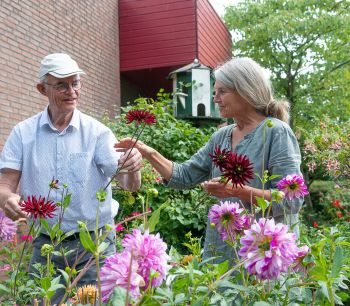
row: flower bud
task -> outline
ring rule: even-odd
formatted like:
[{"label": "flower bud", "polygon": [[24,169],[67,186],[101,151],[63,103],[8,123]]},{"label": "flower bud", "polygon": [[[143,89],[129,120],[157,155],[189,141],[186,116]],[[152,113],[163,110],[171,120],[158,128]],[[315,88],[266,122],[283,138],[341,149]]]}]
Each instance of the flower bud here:
[{"label": "flower bud", "polygon": [[111,231],[113,227],[109,224],[106,224],[105,226],[106,232],[110,232]]},{"label": "flower bud", "polygon": [[48,244],[44,244],[41,248],[41,256],[46,256],[52,253],[54,249],[52,245]]},{"label": "flower bud", "polygon": [[149,191],[149,193],[156,197],[158,196],[158,190],[154,188],[150,188]]},{"label": "flower bud", "polygon": [[282,191],[273,189],[271,193],[272,199],[274,201],[277,203],[281,204],[283,199],[284,199],[285,195],[286,194]]}]

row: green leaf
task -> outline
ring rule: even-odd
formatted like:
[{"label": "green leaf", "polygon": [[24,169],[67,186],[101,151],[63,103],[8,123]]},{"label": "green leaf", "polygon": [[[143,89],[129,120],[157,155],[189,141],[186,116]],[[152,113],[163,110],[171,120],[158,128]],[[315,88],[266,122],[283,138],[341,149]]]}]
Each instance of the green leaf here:
[{"label": "green leaf", "polygon": [[48,225],[48,223],[46,219],[42,218],[40,218],[40,222],[42,226],[43,226],[46,231],[50,236],[51,238],[51,229]]},{"label": "green leaf", "polygon": [[76,232],[73,230],[65,233],[61,236],[61,240],[63,240],[70,236],[74,234]]},{"label": "green leaf", "polygon": [[11,289],[1,284],[0,285],[0,291],[3,291],[9,293],[11,292]]},{"label": "green leaf", "polygon": [[193,306],[202,306],[204,302],[204,298],[202,297],[198,298],[198,299],[194,301]]},{"label": "green leaf", "polygon": [[111,303],[111,305],[116,306],[125,305],[126,296],[127,292],[124,288],[118,286],[116,287],[115,287],[112,294],[112,298],[110,299]]},{"label": "green leaf", "polygon": [[175,297],[175,304],[179,304],[184,303],[185,299],[185,294],[183,293],[179,293],[181,294],[177,294]]},{"label": "green leaf", "polygon": [[107,249],[110,244],[110,243],[103,241],[98,247],[98,253],[101,254]]},{"label": "green leaf", "polygon": [[61,269],[57,269],[62,275],[66,284],[68,284],[69,278],[69,276],[67,272]]},{"label": "green leaf", "polygon": [[259,197],[255,197],[256,201],[257,201],[257,205],[263,210],[261,211],[265,211],[266,209],[270,204],[271,203],[263,198]]},{"label": "green leaf", "polygon": [[50,289],[51,283],[50,279],[49,277],[46,277],[42,278],[40,282],[41,286],[41,287],[45,292],[48,291],[49,287]]},{"label": "green leaf", "polygon": [[274,175],[269,176],[269,180],[273,180],[273,179],[281,177],[281,175],[274,174]]},{"label": "green leaf", "polygon": [[224,300],[223,296],[217,293],[213,295],[210,300],[210,303],[214,305],[222,305],[222,301]]},{"label": "green leaf", "polygon": [[81,227],[80,230],[79,234],[80,240],[84,248],[88,251],[94,254],[96,250],[96,246],[94,242],[91,237],[90,233],[87,229],[86,227]]},{"label": "green leaf", "polygon": [[237,284],[235,284],[227,280],[224,279],[219,282],[218,283],[218,287],[223,288],[229,288],[237,290],[241,292],[246,292],[248,293],[252,290],[248,287],[247,287]]},{"label": "green leaf", "polygon": [[170,204],[167,202],[165,203],[163,203],[157,210],[153,211],[151,216],[148,221],[147,226],[149,230],[150,233],[154,231],[157,224],[158,224],[160,217],[160,212]]},{"label": "green leaf", "polygon": [[334,278],[340,277],[339,276],[339,274],[341,270],[344,258],[343,253],[343,249],[339,246],[338,245],[335,249],[333,261],[331,273],[331,277]]},{"label": "green leaf", "polygon": [[309,272],[310,277],[319,281],[325,281],[325,283],[328,279],[327,276],[327,272],[323,267],[317,266],[316,267],[312,267]]},{"label": "green leaf", "polygon": [[71,201],[71,198],[72,194],[70,193],[68,194],[64,197],[63,206],[65,210],[69,205]]},{"label": "green leaf", "polygon": [[227,259],[226,261],[222,262],[219,265],[218,263],[217,269],[220,276],[224,274],[226,271],[227,273],[227,271],[229,267],[229,263]]},{"label": "green leaf", "polygon": [[320,286],[320,291],[324,297],[325,296],[328,300],[329,302],[330,300],[329,294],[327,286],[327,282],[321,281],[318,282]]},{"label": "green leaf", "polygon": [[268,303],[264,301],[260,301],[256,302],[252,305],[255,306],[273,306],[273,305]]}]

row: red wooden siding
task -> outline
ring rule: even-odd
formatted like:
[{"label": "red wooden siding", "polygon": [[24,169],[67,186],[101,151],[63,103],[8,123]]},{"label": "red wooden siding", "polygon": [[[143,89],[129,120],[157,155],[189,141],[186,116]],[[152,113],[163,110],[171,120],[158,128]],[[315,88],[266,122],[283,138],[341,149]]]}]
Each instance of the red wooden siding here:
[{"label": "red wooden siding", "polygon": [[198,48],[198,58],[201,63],[213,68],[232,57],[232,42],[230,34],[223,22],[213,9],[210,3],[206,0],[197,0],[197,14]]},{"label": "red wooden siding", "polygon": [[170,72],[193,62],[196,57],[203,64],[212,68],[225,61],[231,57],[231,36],[220,18],[207,0],[119,0],[120,69],[121,73],[121,100],[123,104],[140,96],[153,97],[159,89],[164,87],[166,91],[172,91],[172,81],[166,78]]},{"label": "red wooden siding", "polygon": [[195,15],[195,0],[119,0],[120,58],[120,71],[127,71],[151,68],[164,67],[175,65],[184,65],[193,61],[197,52]]},{"label": "red wooden siding", "polygon": [[231,57],[231,36],[220,18],[207,0],[119,0],[120,60],[120,72],[174,66],[181,66],[190,63],[196,58],[205,65],[214,67]]}]

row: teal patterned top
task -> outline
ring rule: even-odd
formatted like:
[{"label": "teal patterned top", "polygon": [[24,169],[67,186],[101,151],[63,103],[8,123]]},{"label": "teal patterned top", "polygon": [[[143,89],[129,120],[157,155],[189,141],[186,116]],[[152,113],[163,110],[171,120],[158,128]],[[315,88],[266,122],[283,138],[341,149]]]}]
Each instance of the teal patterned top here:
[{"label": "teal patterned top", "polygon": [[[234,150],[235,153],[246,155],[253,164],[254,168],[254,173],[258,173],[261,176],[262,171],[267,169],[270,175],[276,174],[281,176],[265,184],[265,190],[276,188],[276,184],[281,178],[291,174],[301,175],[300,165],[301,163],[301,156],[298,142],[294,134],[289,125],[275,118],[266,118],[241,140]],[[165,182],[166,186],[178,189],[190,188],[204,181],[220,176],[221,172],[213,163],[209,153],[213,154],[216,146],[220,145],[221,149],[227,149],[232,150],[231,143],[232,135],[234,124],[222,128],[215,132],[207,143],[195,154],[188,160],[183,163],[173,163],[173,169],[172,176],[169,182]],[[297,224],[298,220],[298,214],[303,202],[303,198],[299,198],[291,201],[285,200],[283,204],[273,203],[272,210],[272,214],[276,222],[283,222],[290,225]],[[216,229],[211,228],[208,223],[206,234],[204,253],[204,258],[221,255],[225,256],[220,260],[227,258],[232,258],[233,254],[231,248],[221,241]],[[256,175],[247,185],[255,188],[262,189],[262,183]],[[240,202],[246,209],[251,210],[251,203],[242,201],[238,198],[233,197],[219,200],[229,200],[235,202]],[[266,125],[267,120],[271,120],[274,124],[271,128]],[[293,229],[297,232],[297,226]]]}]

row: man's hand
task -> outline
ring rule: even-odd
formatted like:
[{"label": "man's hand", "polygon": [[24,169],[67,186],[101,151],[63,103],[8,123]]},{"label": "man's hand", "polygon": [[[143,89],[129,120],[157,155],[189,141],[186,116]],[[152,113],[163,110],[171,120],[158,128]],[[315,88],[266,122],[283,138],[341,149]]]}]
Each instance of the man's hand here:
[{"label": "man's hand", "polygon": [[20,196],[16,194],[11,194],[8,198],[3,207],[3,209],[6,215],[13,220],[16,220],[20,218],[26,218],[27,216],[21,209],[19,205],[19,203],[21,200]]},{"label": "man's hand", "polygon": [[138,149],[135,148],[131,149],[116,149],[117,152],[125,152],[121,157],[118,162],[119,167],[121,167],[121,170],[116,177],[119,183],[121,188],[128,190],[132,192],[139,190],[141,183],[141,175],[140,170],[142,166],[142,156]]},{"label": "man's hand", "polygon": [[134,148],[132,149],[126,149],[128,150],[122,149],[116,149],[116,151],[123,151],[124,153],[119,160],[118,165],[120,168],[121,166],[121,172],[135,172],[140,170],[142,166],[142,156],[138,149]]},{"label": "man's hand", "polygon": [[21,172],[16,170],[6,168],[1,170],[0,175],[0,206],[8,217],[14,220],[21,218],[25,218],[26,214],[21,210],[19,204],[20,200],[20,196],[15,193],[21,176]]}]

